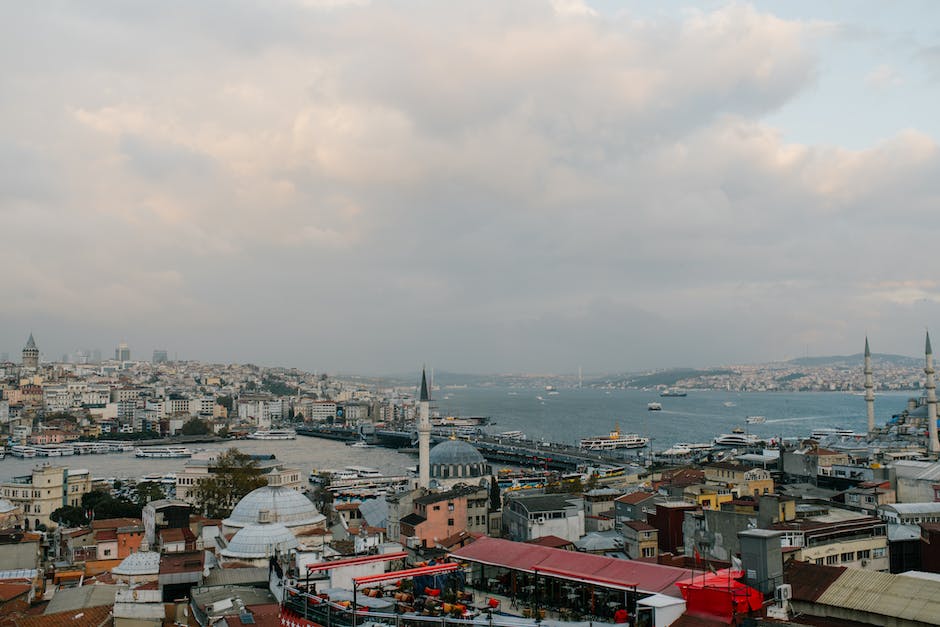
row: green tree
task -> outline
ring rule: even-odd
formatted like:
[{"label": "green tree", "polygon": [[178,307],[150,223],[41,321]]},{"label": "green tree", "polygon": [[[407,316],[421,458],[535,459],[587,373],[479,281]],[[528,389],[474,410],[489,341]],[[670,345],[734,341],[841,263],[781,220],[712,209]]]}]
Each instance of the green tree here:
[{"label": "green tree", "polygon": [[230,396],[219,396],[216,400],[216,404],[221,405],[226,408],[228,412],[231,412],[233,408],[233,398]]},{"label": "green tree", "polygon": [[146,481],[138,484],[136,488],[137,498],[137,504],[141,506],[145,505],[151,501],[167,498],[163,488],[158,482]]},{"label": "green tree", "polygon": [[223,518],[229,515],[234,504],[251,491],[268,484],[256,461],[233,447],[221,455],[209,477],[199,482],[195,492],[196,501],[203,505],[205,514],[212,518]]},{"label": "green tree", "polygon": [[490,511],[493,512],[501,510],[501,492],[496,477],[491,475],[489,489]]},{"label": "green tree", "polygon": [[184,435],[204,435],[209,433],[209,429],[205,422],[196,417],[193,417],[181,426],[181,433]]},{"label": "green tree", "polygon": [[70,505],[61,507],[53,511],[50,515],[51,520],[61,525],[68,527],[79,527],[84,526],[88,522],[84,512],[80,507]]}]

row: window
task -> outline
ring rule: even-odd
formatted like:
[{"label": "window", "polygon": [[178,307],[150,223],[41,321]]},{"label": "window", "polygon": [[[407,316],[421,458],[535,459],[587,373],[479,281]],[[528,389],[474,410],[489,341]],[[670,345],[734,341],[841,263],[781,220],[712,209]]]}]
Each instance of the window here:
[{"label": "window", "polygon": [[826,557],[826,565],[837,565],[839,561],[839,556],[837,555],[831,555]]},{"label": "window", "polygon": [[645,558],[650,558],[655,556],[655,548],[653,547],[646,547],[642,549],[642,556]]},{"label": "window", "polygon": [[436,505],[432,507],[433,511],[440,511],[440,505]]},{"label": "window", "polygon": [[454,520],[453,518],[449,518],[447,522],[447,525],[450,526],[454,526]]},{"label": "window", "polygon": [[873,558],[881,558],[885,557],[886,553],[886,549],[884,548],[875,548],[877,549],[873,549],[871,554]]},{"label": "window", "polygon": [[449,503],[448,504],[448,510],[449,512],[453,512],[455,507],[454,505],[455,504],[451,502]]},{"label": "window", "polygon": [[852,552],[841,553],[840,558],[843,563],[844,562],[849,562],[854,561],[855,557],[855,555],[854,551]]},{"label": "window", "polygon": [[869,550],[862,550],[857,552],[857,555],[858,559],[870,559],[871,557],[871,551]]},{"label": "window", "polygon": [[815,560],[815,564],[818,565],[823,565],[824,560],[822,559],[824,558],[816,558]]}]

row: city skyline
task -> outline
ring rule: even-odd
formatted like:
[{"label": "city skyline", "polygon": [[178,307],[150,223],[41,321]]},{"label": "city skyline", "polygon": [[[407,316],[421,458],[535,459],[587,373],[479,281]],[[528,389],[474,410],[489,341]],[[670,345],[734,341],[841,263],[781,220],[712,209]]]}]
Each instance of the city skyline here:
[{"label": "city skyline", "polygon": [[0,60],[0,167],[1,273],[0,350],[17,359],[30,331],[46,357],[98,348],[106,358],[123,338],[138,359],[159,348],[184,358],[369,374],[409,371],[420,360],[454,372],[612,372],[671,367],[770,362],[806,355],[858,354],[867,334],[874,352],[918,356],[923,329],[940,320],[940,285],[932,268],[940,186],[940,124],[932,110],[940,84],[940,11],[933,3],[692,3],[664,6],[633,2],[549,0],[503,4],[302,0],[282,3],[182,3],[173,7],[10,4],[0,11],[10,28]]}]

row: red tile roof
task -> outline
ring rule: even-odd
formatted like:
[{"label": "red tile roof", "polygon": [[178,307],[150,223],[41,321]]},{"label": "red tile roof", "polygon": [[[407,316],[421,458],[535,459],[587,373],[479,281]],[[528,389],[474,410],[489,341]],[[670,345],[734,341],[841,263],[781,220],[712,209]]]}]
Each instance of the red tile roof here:
[{"label": "red tile roof", "polygon": [[115,541],[117,538],[117,533],[115,529],[105,529],[98,531],[95,535],[95,541],[98,542]]},{"label": "red tile roof", "polygon": [[452,553],[456,558],[534,573],[538,569],[551,569],[565,572],[564,578],[610,582],[620,586],[637,586],[640,591],[666,594],[675,597],[682,597],[675,582],[691,579],[693,570],[627,560],[616,559],[574,551],[569,551],[487,537],[482,537],[475,542]]},{"label": "red tile roof", "polygon": [[112,624],[111,614],[112,610],[112,605],[99,606],[37,616],[28,616],[13,619],[15,627],[99,627]]},{"label": "red tile roof", "polygon": [[167,574],[202,571],[204,560],[204,554],[201,550],[197,552],[177,553],[165,554],[161,556],[159,572],[162,575]]},{"label": "red tile roof", "polygon": [[654,496],[654,494],[642,491],[638,491],[632,493],[623,495],[615,499],[616,502],[628,504],[637,504]]},{"label": "red tile roof", "polygon": [[531,544],[553,548],[560,548],[573,545],[574,544],[570,541],[560,537],[552,535],[547,535],[531,540],[527,541],[527,544]]},{"label": "red tile roof", "polygon": [[101,519],[92,521],[91,526],[92,530],[107,529],[116,529],[120,527],[142,526],[142,520],[138,518],[126,518]]},{"label": "red tile roof", "polygon": [[0,602],[6,602],[29,592],[32,586],[29,582],[11,581],[0,582]]}]

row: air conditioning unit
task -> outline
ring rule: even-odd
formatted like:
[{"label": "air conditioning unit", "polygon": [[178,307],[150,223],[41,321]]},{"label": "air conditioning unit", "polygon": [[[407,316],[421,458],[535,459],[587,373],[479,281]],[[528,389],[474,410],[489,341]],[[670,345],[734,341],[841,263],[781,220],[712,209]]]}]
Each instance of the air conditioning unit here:
[{"label": "air conditioning unit", "polygon": [[776,587],[774,596],[775,601],[781,602],[786,601],[792,598],[792,586],[789,584],[783,584]]},{"label": "air conditioning unit", "polygon": [[861,561],[861,565],[863,568],[868,566],[870,562],[870,560],[868,559],[862,559]]}]

